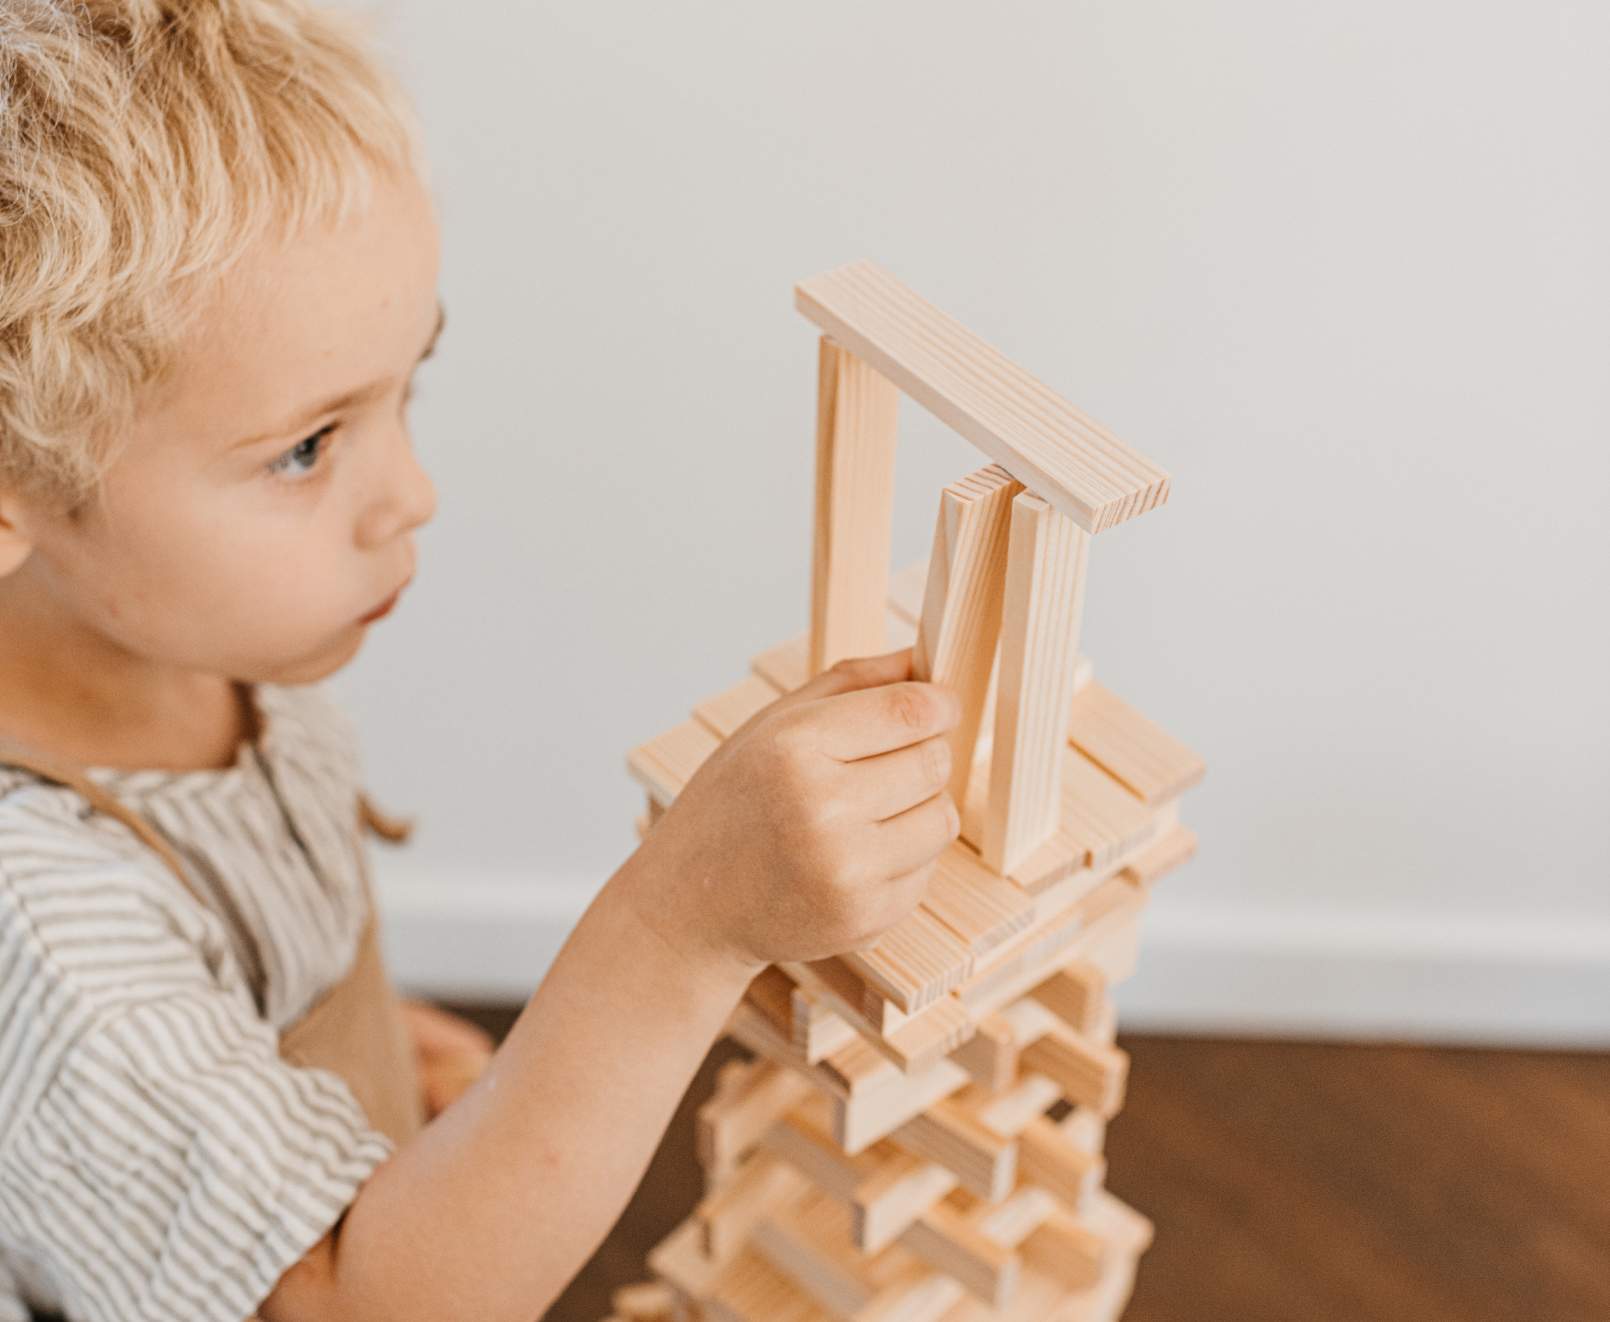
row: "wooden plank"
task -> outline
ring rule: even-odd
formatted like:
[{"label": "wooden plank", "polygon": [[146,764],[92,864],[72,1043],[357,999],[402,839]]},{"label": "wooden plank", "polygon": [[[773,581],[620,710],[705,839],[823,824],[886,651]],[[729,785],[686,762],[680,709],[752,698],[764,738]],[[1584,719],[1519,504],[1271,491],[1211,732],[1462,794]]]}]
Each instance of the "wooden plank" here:
[{"label": "wooden plank", "polygon": [[1109,1120],[1121,1109],[1128,1075],[1129,1057],[1121,1048],[1088,1042],[1072,1031],[1059,1025],[1024,1049],[1021,1055],[1022,1068],[1044,1074],[1059,1085],[1068,1099],[1077,1105],[1089,1107]]},{"label": "wooden plank", "polygon": [[966,1084],[969,1075],[948,1059],[908,1075],[894,1074],[897,1081],[858,1090],[834,1101],[834,1137],[847,1152],[858,1152],[890,1134],[904,1123]]},{"label": "wooden plank", "polygon": [[695,719],[719,739],[726,740],[752,717],[782,695],[781,691],[769,683],[760,675],[751,673],[727,690],[696,705],[693,712]]},{"label": "wooden plank", "polygon": [[1030,994],[1038,1001],[1077,1032],[1088,1034],[1095,1028],[1107,991],[1105,978],[1100,969],[1091,964],[1076,961],[1033,988]]},{"label": "wooden plank", "polygon": [[890,613],[915,627],[920,621],[928,576],[928,561],[924,557],[891,574],[889,599]]},{"label": "wooden plank", "polygon": [[803,634],[766,650],[752,659],[751,669],[782,693],[790,693],[809,680],[809,658],[810,640],[808,634]]},{"label": "wooden plank", "polygon": [[943,1059],[970,1037],[974,1026],[972,1018],[955,998],[940,997],[909,1017],[881,1000],[886,1013],[876,1022],[863,1009],[864,990],[856,972],[838,958],[803,964],[787,964],[787,971],[854,1028],[866,1044],[906,1072],[921,1071]]},{"label": "wooden plank", "polygon": [[1026,1262],[1054,1276],[1069,1290],[1088,1289],[1099,1282],[1105,1269],[1108,1245],[1101,1236],[1065,1211],[1059,1209],[1051,1214],[1022,1244],[1023,1257]]},{"label": "wooden plank", "polygon": [[980,854],[988,866],[1005,875],[1052,837],[1064,809],[1061,793],[1062,768],[1077,653],[1089,535],[1033,494],[1023,493],[1014,500],[1001,631],[999,680],[987,810],[984,817]]},{"label": "wooden plank", "polygon": [[791,1036],[795,1046],[803,1053],[807,1062],[814,1065],[855,1038],[856,1029],[807,989],[795,985],[792,992]]},{"label": "wooden plank", "polygon": [[1099,683],[1089,683],[1075,696],[1069,723],[1069,739],[1081,752],[1144,802],[1154,804],[1174,798],[1201,780],[1206,768],[1201,757]]},{"label": "wooden plank", "polygon": [[1000,629],[1012,501],[1024,489],[1000,466],[989,466],[943,489],[912,666],[913,678],[949,686],[960,700],[961,716],[950,736],[952,759],[950,792],[959,809],[964,809],[977,740],[990,686]]},{"label": "wooden plank", "polygon": [[1169,493],[1169,475],[961,325],[876,266],[863,260],[808,279],[796,286],[796,308],[840,344],[844,345],[1088,532],[1096,533],[1165,503]]},{"label": "wooden plank", "polygon": [[1121,856],[1139,851],[1165,833],[1177,818],[1177,801],[1151,806],[1144,803],[1070,744],[1063,749],[1060,815],[1049,839],[1010,871],[1013,880],[1033,895],[1082,869],[1104,870]]},{"label": "wooden plank", "polygon": [[739,1251],[759,1219],[774,1206],[803,1192],[808,1185],[799,1171],[786,1162],[761,1154],[738,1169],[731,1179],[705,1196],[695,1207],[690,1220],[699,1228],[703,1253],[719,1261],[727,1261]]},{"label": "wooden plank", "polygon": [[988,1091],[997,1093],[1009,1087],[1017,1079],[1019,1046],[1011,1025],[999,1013],[980,1018],[973,1036],[951,1054],[952,1061],[966,1069],[975,1083]]},{"label": "wooden plank", "polygon": [[902,1235],[900,1243],[936,1269],[957,1280],[969,1294],[992,1307],[1003,1307],[1009,1302],[1020,1277],[1022,1263],[1014,1251],[983,1234],[948,1201],[942,1201],[929,1210]]},{"label": "wooden plank", "polygon": [[968,944],[948,925],[941,921],[921,904],[905,918],[882,934],[867,950],[846,953],[841,959],[906,1013],[922,1009],[962,983],[973,971],[973,957]]},{"label": "wooden plank", "polygon": [[697,721],[688,720],[633,750],[628,757],[628,771],[662,807],[669,805],[702,763],[719,745],[719,740]]},{"label": "wooden plank", "polygon": [[1043,1116],[1029,1123],[1018,1137],[1020,1170],[1024,1181],[1044,1188],[1076,1210],[1100,1184],[1105,1172],[1104,1159],[1081,1148],[1065,1135],[1055,1123]]},{"label": "wooden plank", "polygon": [[701,1229],[691,1217],[682,1223],[650,1251],[647,1257],[647,1265],[654,1275],[668,1282],[684,1297],[697,1298],[704,1295],[724,1264],[705,1253],[701,1245]]},{"label": "wooden plank", "polygon": [[893,384],[844,347],[824,336],[820,342],[810,670],[814,676],[844,657],[880,654],[888,650],[885,629],[889,576],[898,393]]},{"label": "wooden plank", "polygon": [[834,1316],[804,1292],[785,1274],[778,1270],[751,1244],[715,1273],[708,1291],[700,1300],[700,1316],[711,1322],[832,1322]]},{"label": "wooden plank", "polygon": [[1160,877],[1193,857],[1197,847],[1197,836],[1190,828],[1176,825],[1121,870],[1120,875],[1134,884],[1149,887]]},{"label": "wooden plank", "polygon": [[1035,911],[1032,899],[1019,885],[990,871],[963,841],[954,841],[936,860],[934,875],[922,905],[959,935],[973,956],[983,956],[1028,927]]},{"label": "wooden plank", "polygon": [[808,1095],[811,1085],[794,1073],[768,1060],[757,1060],[734,1086],[721,1091],[700,1106],[696,1120],[696,1148],[702,1166],[716,1179],[734,1168],[743,1155],[763,1137],[781,1116]]},{"label": "wooden plank", "polygon": [[986,1201],[1000,1201],[1011,1191],[1017,1174],[1017,1152],[1013,1141],[977,1121],[966,1108],[952,1099],[940,1102],[894,1131],[891,1137],[896,1144],[916,1156],[943,1165],[956,1174],[962,1187]]},{"label": "wooden plank", "polygon": [[900,1150],[886,1139],[855,1155],[844,1153],[833,1139],[828,1099],[818,1096],[792,1111],[763,1140],[765,1150],[784,1159],[826,1192],[846,1203],[851,1209],[853,1242],[864,1252],[876,1252],[894,1241],[915,1219],[956,1186],[957,1176],[938,1163],[927,1161]]}]

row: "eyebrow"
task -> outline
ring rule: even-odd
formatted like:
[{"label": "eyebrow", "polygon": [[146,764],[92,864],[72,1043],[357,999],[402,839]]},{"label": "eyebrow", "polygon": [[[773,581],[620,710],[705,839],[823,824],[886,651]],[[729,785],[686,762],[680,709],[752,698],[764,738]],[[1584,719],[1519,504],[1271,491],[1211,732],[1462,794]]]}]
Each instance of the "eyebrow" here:
[{"label": "eyebrow", "polygon": [[[257,446],[272,440],[279,440],[308,426],[319,417],[362,402],[379,393],[389,382],[391,378],[381,378],[366,385],[342,392],[318,403],[282,425],[258,435],[231,443],[227,450],[232,452]],[[416,361],[416,367],[433,355],[445,326],[445,306],[438,301],[438,316],[428,342]]]}]

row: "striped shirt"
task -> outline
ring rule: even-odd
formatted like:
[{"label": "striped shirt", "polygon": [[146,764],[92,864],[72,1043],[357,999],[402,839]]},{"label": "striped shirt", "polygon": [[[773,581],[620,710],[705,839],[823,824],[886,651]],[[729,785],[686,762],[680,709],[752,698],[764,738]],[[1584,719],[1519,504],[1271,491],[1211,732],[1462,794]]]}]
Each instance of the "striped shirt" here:
[{"label": "striped shirt", "polygon": [[90,769],[88,774],[142,815],[171,843],[207,904],[200,906],[154,852],[72,790],[0,763],[0,1322],[27,1322],[30,1307],[78,1322],[242,1322],[271,1291],[278,1278],[328,1231],[393,1145],[369,1125],[345,1083],[327,1071],[291,1067],[277,1056],[278,1036],[348,971],[368,915],[354,826],[360,773],[353,726],[317,687],[256,686],[259,732],[228,769],[185,771]]}]

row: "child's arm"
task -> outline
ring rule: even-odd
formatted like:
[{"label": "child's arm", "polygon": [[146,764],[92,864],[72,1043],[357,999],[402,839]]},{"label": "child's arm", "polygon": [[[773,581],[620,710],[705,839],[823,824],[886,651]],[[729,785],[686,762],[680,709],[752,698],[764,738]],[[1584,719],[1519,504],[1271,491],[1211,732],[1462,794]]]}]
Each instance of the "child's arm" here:
[{"label": "child's arm", "polygon": [[864,944],[905,914],[923,894],[932,860],[957,835],[957,812],[946,792],[950,751],[942,736],[957,720],[957,702],[944,690],[908,681],[909,652],[840,666],[759,714],[712,755],[638,850],[596,897],[479,1083],[369,1178],[338,1228],[287,1274],[259,1312],[266,1322],[407,1322],[471,1316],[479,1322],[530,1322],[549,1306],[618,1217],[697,1067],[753,974],[775,960],[815,958]]}]

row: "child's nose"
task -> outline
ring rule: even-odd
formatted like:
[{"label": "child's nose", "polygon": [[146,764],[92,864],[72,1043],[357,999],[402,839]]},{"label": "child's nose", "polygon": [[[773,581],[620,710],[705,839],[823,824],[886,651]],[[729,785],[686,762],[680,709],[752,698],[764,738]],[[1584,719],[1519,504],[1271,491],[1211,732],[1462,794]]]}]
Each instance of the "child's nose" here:
[{"label": "child's nose", "polygon": [[362,549],[373,549],[385,545],[425,523],[434,515],[437,507],[437,494],[434,484],[417,459],[411,443],[398,446],[387,464],[380,484],[359,523],[358,540]]}]

